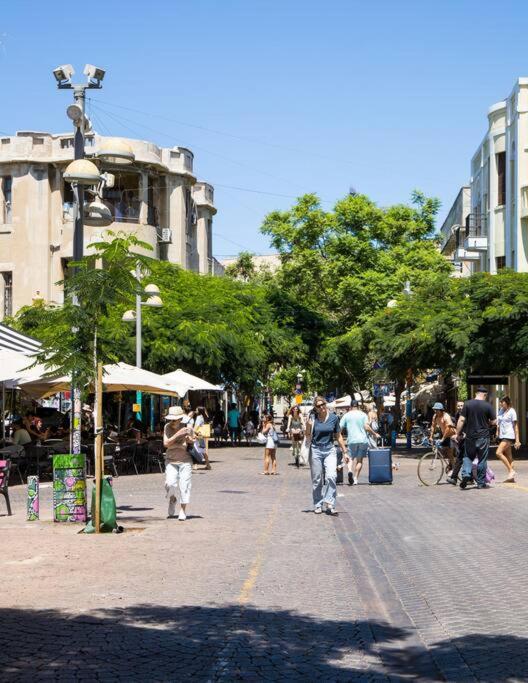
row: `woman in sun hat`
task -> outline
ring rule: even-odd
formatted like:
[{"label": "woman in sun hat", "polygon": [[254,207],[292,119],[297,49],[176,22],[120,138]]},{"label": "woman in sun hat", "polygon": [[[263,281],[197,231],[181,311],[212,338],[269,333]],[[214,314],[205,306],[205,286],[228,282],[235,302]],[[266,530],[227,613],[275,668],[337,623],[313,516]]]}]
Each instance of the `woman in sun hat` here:
[{"label": "woman in sun hat", "polygon": [[165,487],[169,498],[168,517],[174,517],[178,490],[180,495],[180,508],[178,519],[183,522],[186,518],[186,509],[190,500],[193,460],[187,449],[188,445],[193,443],[192,428],[182,424],[187,413],[179,406],[171,406],[165,418],[167,422],[164,429],[163,444],[166,449],[165,457],[166,469]]}]

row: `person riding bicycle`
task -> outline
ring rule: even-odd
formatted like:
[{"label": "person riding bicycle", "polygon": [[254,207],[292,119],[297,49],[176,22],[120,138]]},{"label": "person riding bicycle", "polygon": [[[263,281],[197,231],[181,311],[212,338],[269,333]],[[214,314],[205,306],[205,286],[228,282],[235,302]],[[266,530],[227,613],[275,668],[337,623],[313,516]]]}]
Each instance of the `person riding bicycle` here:
[{"label": "person riding bicycle", "polygon": [[451,470],[454,465],[454,450],[453,437],[456,431],[455,426],[451,417],[444,407],[442,403],[436,402],[433,406],[434,415],[432,420],[430,432],[430,439],[432,443],[437,429],[441,434],[441,438],[436,442],[438,447],[442,449],[442,454],[448,459]]}]

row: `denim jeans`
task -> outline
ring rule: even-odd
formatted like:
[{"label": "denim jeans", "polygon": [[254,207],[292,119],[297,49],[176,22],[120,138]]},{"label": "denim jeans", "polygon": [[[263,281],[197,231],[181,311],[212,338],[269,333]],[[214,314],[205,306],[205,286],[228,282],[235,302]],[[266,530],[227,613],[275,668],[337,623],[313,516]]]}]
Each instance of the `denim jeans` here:
[{"label": "denim jeans", "polygon": [[[321,507],[324,502],[332,507],[335,507],[336,501],[337,455],[335,446],[332,444],[323,448],[312,445],[311,449],[310,462],[312,481],[312,490],[314,507]],[[323,472],[324,474],[324,486],[323,483]]]},{"label": "denim jeans", "polygon": [[483,437],[475,439],[470,439],[466,437],[465,444],[465,450],[462,471],[462,477],[467,478],[471,478],[472,468],[472,463],[475,458],[478,458],[477,473],[477,484],[481,485],[486,483],[487,460],[489,451],[490,441],[489,437]]}]

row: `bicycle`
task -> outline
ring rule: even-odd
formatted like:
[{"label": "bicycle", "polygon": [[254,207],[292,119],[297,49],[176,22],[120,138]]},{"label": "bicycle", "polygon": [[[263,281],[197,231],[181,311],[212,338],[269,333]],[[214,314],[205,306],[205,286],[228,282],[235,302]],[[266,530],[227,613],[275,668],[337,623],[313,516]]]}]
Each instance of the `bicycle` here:
[{"label": "bicycle", "polygon": [[437,442],[432,443],[432,451],[423,455],[418,462],[417,473],[419,480],[426,486],[435,485],[439,483],[446,472],[449,464],[447,459],[443,455],[441,447],[438,446]]}]

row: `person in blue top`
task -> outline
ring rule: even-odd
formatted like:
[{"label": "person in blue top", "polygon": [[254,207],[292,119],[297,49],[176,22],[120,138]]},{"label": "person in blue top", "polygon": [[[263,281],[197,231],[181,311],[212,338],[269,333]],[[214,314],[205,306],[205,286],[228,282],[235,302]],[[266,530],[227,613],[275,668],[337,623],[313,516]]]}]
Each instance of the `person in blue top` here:
[{"label": "person in blue top", "polygon": [[379,436],[370,425],[368,416],[359,407],[358,401],[352,400],[350,409],[341,419],[340,424],[340,428],[346,430],[347,434],[348,455],[344,457],[348,465],[348,481],[349,485],[357,484],[362,467],[363,459],[367,454],[369,445],[368,432],[377,440]]},{"label": "person in blue top", "polygon": [[228,412],[227,420],[227,424],[229,431],[232,446],[234,446],[236,441],[240,446],[241,438],[240,413],[237,407],[236,403],[232,403]]},{"label": "person in blue top", "polygon": [[335,508],[336,500],[337,454],[334,442],[337,439],[342,451],[346,453],[346,446],[341,433],[338,415],[329,412],[325,399],[319,396],[314,400],[314,414],[309,419],[306,430],[306,438],[310,445],[310,461],[312,480],[312,490],[314,509],[314,513],[321,514],[325,505],[326,512],[331,515],[337,515]]}]

